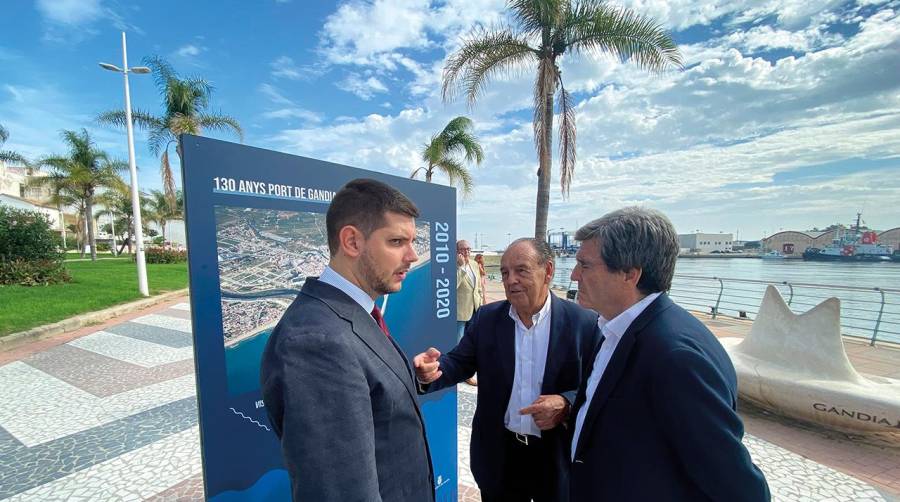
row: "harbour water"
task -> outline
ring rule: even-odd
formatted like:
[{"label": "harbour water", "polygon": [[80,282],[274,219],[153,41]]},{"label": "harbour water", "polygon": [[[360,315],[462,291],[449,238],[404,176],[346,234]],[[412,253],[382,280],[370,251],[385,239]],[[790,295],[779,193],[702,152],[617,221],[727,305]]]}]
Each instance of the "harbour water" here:
[{"label": "harbour water", "polygon": [[[870,339],[877,330],[877,340],[900,342],[900,263],[856,263],[810,262],[799,260],[769,260],[738,258],[682,258],[677,262],[671,295],[677,302],[691,309],[709,313],[716,304],[721,288],[723,297],[719,301],[719,314],[740,318],[742,311],[750,319],[754,318],[762,298],[767,283],[775,284],[796,313],[805,312],[827,298],[836,297],[842,301],[842,332],[847,335]],[[568,288],[570,271],[575,265],[574,258],[561,257],[557,261],[557,272],[553,282],[560,288]],[[874,288],[886,289],[882,306],[882,293]],[[806,285],[835,286],[831,287],[814,287]],[[762,281],[754,283],[742,281]]]}]

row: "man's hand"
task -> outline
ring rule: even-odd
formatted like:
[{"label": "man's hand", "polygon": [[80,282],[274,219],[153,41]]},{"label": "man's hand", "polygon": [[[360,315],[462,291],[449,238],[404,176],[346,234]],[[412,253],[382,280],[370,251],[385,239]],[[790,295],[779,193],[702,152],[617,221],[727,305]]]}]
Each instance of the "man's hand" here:
[{"label": "man's hand", "polygon": [[570,406],[567,400],[559,395],[541,395],[530,405],[520,410],[519,413],[523,415],[532,415],[534,421],[540,430],[548,430],[555,427],[564,421],[568,414]]},{"label": "man's hand", "polygon": [[441,354],[436,348],[431,347],[425,352],[416,355],[413,359],[413,363],[418,381],[423,384],[429,384],[438,379],[442,375],[442,371],[438,368],[440,364],[438,360]]},{"label": "man's hand", "polygon": [[457,259],[456,257],[457,265],[458,267],[462,267],[465,263],[465,256],[461,253],[457,252]]}]

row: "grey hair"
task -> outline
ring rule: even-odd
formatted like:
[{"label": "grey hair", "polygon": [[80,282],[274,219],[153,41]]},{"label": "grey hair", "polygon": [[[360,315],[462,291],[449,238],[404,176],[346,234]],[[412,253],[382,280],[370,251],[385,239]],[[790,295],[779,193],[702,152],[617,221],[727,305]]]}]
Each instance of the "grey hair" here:
[{"label": "grey hair", "polygon": [[543,265],[549,262],[554,264],[555,256],[550,246],[546,241],[539,239],[527,237],[515,239],[508,247],[508,249],[517,244],[524,242],[529,243],[536,254],[539,265]]},{"label": "grey hair", "polygon": [[575,240],[582,241],[596,239],[600,249],[600,256],[610,271],[626,271],[638,268],[642,271],[637,287],[643,294],[667,291],[671,288],[671,284],[679,249],[677,234],[670,220],[662,213],[653,209],[637,207],[627,207],[609,213],[586,224],[577,230]]}]

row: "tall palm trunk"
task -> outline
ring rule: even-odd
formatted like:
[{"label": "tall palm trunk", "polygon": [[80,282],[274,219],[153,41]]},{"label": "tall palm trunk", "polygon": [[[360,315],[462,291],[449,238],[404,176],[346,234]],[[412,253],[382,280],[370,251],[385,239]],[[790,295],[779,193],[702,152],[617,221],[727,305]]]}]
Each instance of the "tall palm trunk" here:
[{"label": "tall palm trunk", "polygon": [[434,166],[430,161],[429,164],[428,168],[425,173],[425,178],[427,183],[431,183],[433,174]]},{"label": "tall palm trunk", "polygon": [[58,204],[57,208],[59,213],[60,218],[60,222],[62,233],[62,242],[64,254],[67,250],[66,235],[65,218],[63,213],[61,204]]},{"label": "tall palm trunk", "polygon": [[544,101],[544,111],[541,135],[541,143],[538,176],[538,185],[536,205],[535,230],[535,239],[546,240],[547,236],[547,224],[549,209],[549,201],[552,165],[552,152],[553,106],[553,92],[547,92]]},{"label": "tall palm trunk", "polygon": [[90,249],[91,260],[95,262],[97,258],[96,253],[96,245],[93,224],[93,204],[92,197],[86,197],[85,206],[85,216],[87,224],[87,236]]}]

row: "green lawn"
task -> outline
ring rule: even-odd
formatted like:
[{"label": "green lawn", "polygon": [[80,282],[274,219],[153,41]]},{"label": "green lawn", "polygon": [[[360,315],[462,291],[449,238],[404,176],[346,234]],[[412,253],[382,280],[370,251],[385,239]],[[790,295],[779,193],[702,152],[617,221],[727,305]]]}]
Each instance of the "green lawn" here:
[{"label": "green lawn", "polygon": [[[66,266],[73,278],[72,282],[58,285],[30,287],[18,286],[0,286],[0,336],[25,330],[37,326],[62,320],[78,314],[99,310],[118,304],[141,298],[137,288],[136,265],[128,258],[101,260],[93,263],[89,261],[67,262]],[[187,287],[187,263],[175,264],[147,264],[147,272],[151,295]]]}]

